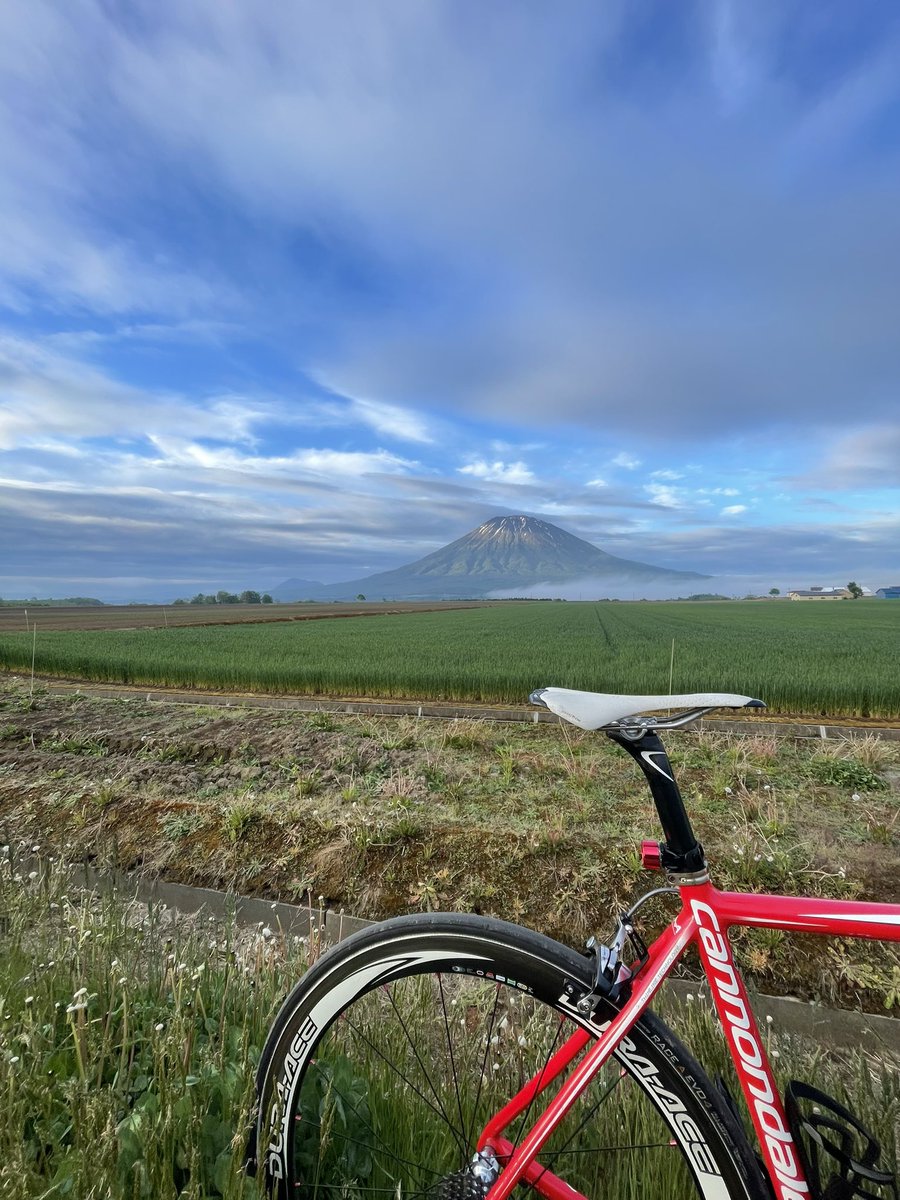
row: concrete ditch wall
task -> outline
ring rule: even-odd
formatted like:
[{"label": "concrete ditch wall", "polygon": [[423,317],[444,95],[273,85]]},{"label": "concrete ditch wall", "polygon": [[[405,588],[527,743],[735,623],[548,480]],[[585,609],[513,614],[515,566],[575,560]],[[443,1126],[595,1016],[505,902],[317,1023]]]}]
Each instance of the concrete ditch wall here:
[{"label": "concrete ditch wall", "polygon": [[[140,701],[220,707],[258,708],[312,713],[450,719],[479,719],[503,722],[560,724],[560,719],[550,712],[516,707],[494,707],[486,705],[407,701],[331,700],[302,697],[247,694],[227,694],[180,690],[146,689],[53,683],[45,686],[51,695],[81,694],[102,699],[136,699]],[[846,740],[874,733],[883,738],[900,741],[900,726],[872,724],[853,725],[738,719],[701,718],[690,727],[694,729],[785,737]]]},{"label": "concrete ditch wall", "polygon": [[[289,935],[308,936],[313,929],[327,941],[337,942],[377,923],[324,908],[313,908],[236,895],[131,875],[98,872],[89,867],[78,868],[79,881],[97,891],[118,890],[143,902],[165,904],[183,914],[202,914],[222,919],[233,917],[240,925],[271,927]],[[769,1016],[776,1031],[804,1036],[822,1044],[856,1048],[880,1056],[887,1054],[900,1059],[900,1021],[891,1017],[834,1009],[788,997],[751,994],[752,1005],[758,1021],[765,1028]],[[706,983],[672,979],[665,986],[678,1001],[698,1003],[713,1007]]]}]

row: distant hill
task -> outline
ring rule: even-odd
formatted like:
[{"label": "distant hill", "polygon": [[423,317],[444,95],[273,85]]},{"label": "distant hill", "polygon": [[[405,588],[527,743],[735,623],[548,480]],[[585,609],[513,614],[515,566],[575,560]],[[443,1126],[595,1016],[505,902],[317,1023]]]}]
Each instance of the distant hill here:
[{"label": "distant hill", "polygon": [[613,556],[548,522],[522,515],[494,517],[466,535],[426,557],[396,569],[334,585],[309,585],[309,592],[297,591],[295,580],[288,580],[271,591],[278,599],[352,599],[360,592],[370,599],[434,599],[477,598],[496,592],[524,591],[537,585],[571,583],[582,579],[628,585],[685,581],[710,578],[694,572],[679,572]]},{"label": "distant hill", "polygon": [[277,600],[283,602],[293,602],[320,598],[328,586],[319,582],[295,578],[291,578],[274,588],[269,589],[269,593]]}]

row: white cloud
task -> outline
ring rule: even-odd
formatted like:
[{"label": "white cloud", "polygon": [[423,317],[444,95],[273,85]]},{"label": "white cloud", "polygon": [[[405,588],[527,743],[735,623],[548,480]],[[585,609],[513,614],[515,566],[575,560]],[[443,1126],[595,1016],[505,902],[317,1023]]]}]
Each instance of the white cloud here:
[{"label": "white cloud", "polygon": [[353,416],[382,435],[402,440],[423,443],[431,443],[435,440],[425,421],[417,414],[407,409],[375,401],[355,398],[351,400],[351,412]]},{"label": "white cloud", "polygon": [[641,464],[641,460],[624,451],[617,454],[611,461],[611,465],[630,470],[638,468]]},{"label": "white cloud", "polygon": [[651,478],[670,481],[677,481],[684,478],[683,474],[669,469],[651,471]]},{"label": "white cloud", "polygon": [[593,488],[604,488],[608,487],[607,481],[601,477],[597,477],[587,482],[586,486]]},{"label": "white cloud", "polygon": [[480,460],[457,469],[460,473],[490,482],[519,485],[534,483],[536,478],[526,464],[520,461],[509,463],[498,461],[491,463]]},{"label": "white cloud", "polygon": [[4,401],[0,414],[0,449],[47,441],[48,437],[81,439],[101,437],[140,438],[154,432],[167,432],[238,441],[253,441],[253,426],[271,417],[269,406],[251,397],[227,394],[192,401],[171,392],[136,387],[118,380],[98,367],[63,354],[36,341],[0,334],[0,394]]},{"label": "white cloud", "polygon": [[847,432],[833,441],[827,451],[821,465],[798,480],[800,484],[829,490],[897,488],[900,477],[900,424],[885,424]]},{"label": "white cloud", "polygon": [[720,515],[729,516],[738,515],[747,511],[747,505],[736,504],[734,505],[726,506],[720,510]]},{"label": "white cloud", "polygon": [[374,473],[406,472],[417,465],[383,450],[372,452],[349,452],[330,449],[299,448],[288,455],[259,456],[243,455],[233,448],[221,448],[165,437],[154,436],[150,439],[163,456],[156,465],[197,467],[202,471],[235,473],[252,476],[306,472],[331,478],[335,476],[355,478]]},{"label": "white cloud", "polygon": [[684,501],[680,490],[663,484],[648,484],[643,488],[650,496],[654,503],[662,507],[675,509],[682,507]]}]

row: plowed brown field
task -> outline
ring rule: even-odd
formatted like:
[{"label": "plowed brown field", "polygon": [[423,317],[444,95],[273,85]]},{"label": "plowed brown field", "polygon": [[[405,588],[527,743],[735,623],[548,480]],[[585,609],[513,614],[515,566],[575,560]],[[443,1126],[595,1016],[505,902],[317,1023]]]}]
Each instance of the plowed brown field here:
[{"label": "plowed brown field", "polygon": [[36,625],[40,631],[57,631],[133,629],[270,622],[284,622],[381,615],[419,613],[490,606],[490,601],[403,601],[392,602],[302,603],[293,604],[149,605],[49,607],[41,606],[0,607],[0,633],[26,632]]}]

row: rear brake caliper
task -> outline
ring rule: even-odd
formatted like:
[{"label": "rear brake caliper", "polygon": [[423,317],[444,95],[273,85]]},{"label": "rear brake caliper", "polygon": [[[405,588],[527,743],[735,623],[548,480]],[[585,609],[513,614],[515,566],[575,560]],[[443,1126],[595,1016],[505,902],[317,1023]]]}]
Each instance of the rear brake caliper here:
[{"label": "rear brake caliper", "polygon": [[[587,943],[586,949],[594,958],[594,977],[591,989],[577,1000],[576,1009],[585,1016],[592,1014],[601,998],[619,1004],[628,998],[632,981],[647,962],[649,956],[646,945],[629,918],[630,914],[622,914],[618,921],[615,933],[608,945],[599,943],[595,937],[591,937]],[[623,953],[627,943],[636,956],[630,965],[623,961]]]}]

